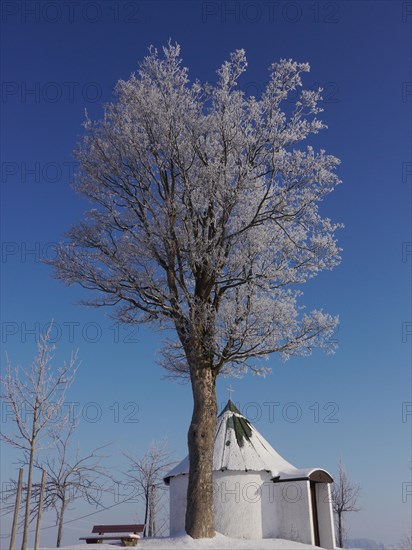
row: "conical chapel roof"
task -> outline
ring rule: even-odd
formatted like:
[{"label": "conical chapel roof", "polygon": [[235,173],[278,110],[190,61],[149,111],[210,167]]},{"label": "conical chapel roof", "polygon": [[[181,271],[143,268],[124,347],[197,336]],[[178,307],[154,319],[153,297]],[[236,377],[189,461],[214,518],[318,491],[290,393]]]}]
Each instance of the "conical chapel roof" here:
[{"label": "conical chapel roof", "polygon": [[[330,475],[325,471],[317,468],[301,469],[296,468],[276,452],[273,448],[255,428],[239,411],[230,399],[218,417],[214,446],[213,471],[264,471],[269,472],[274,480],[299,479],[312,479],[311,474],[317,473],[317,481],[333,482]],[[188,456],[165,476],[164,480],[168,485],[170,478],[180,475],[186,475],[189,471],[189,460]]]}]

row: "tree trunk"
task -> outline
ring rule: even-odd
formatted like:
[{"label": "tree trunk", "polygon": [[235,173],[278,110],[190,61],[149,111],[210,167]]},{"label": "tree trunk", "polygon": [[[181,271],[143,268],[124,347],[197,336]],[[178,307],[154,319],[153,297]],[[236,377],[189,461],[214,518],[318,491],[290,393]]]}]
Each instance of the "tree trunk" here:
[{"label": "tree trunk", "polygon": [[62,537],[63,532],[64,518],[66,506],[66,491],[64,490],[62,502],[60,511],[58,527],[58,531],[56,545],[57,548],[61,547]]},{"label": "tree trunk", "polygon": [[216,376],[208,364],[199,362],[196,367],[191,369],[191,379],[194,402],[193,414],[188,433],[189,460],[190,464],[187,499],[186,520],[186,532],[194,538],[210,538],[215,535],[214,526],[214,515],[212,481],[214,442],[217,419]]},{"label": "tree trunk", "polygon": [[27,489],[26,495],[25,512],[21,550],[26,550],[28,541],[28,534],[30,519],[30,507],[32,484],[32,475],[34,462],[35,446],[34,442],[32,442],[30,450],[30,454],[28,470]]},{"label": "tree trunk", "polygon": [[42,519],[43,509],[44,494],[46,482],[47,475],[45,470],[42,471],[42,476],[40,492],[39,498],[37,523],[36,527],[35,538],[34,550],[38,550],[40,541],[40,535]]},{"label": "tree trunk", "polygon": [[152,484],[150,487],[149,510],[149,529],[148,536],[153,538],[156,534],[156,529],[155,525],[156,519],[156,512],[155,497],[156,499],[155,490],[155,486]]},{"label": "tree trunk", "polygon": [[343,548],[344,541],[343,540],[343,523],[342,512],[338,512],[338,546],[341,548]]},{"label": "tree trunk", "polygon": [[157,498],[156,492],[156,488],[153,484],[152,497],[152,507],[151,516],[152,536],[154,536],[155,537],[157,533],[155,532],[157,531],[156,524],[156,496]]},{"label": "tree trunk", "polygon": [[14,546],[17,529],[19,512],[20,510],[20,505],[22,488],[23,474],[23,468],[19,468],[19,475],[17,488],[15,504],[11,536],[10,541],[9,550],[14,550]]},{"label": "tree trunk", "polygon": [[149,525],[148,527],[149,502],[149,485],[147,485],[145,489],[145,509],[144,522],[145,526],[143,534],[143,537],[146,537],[148,534]]}]

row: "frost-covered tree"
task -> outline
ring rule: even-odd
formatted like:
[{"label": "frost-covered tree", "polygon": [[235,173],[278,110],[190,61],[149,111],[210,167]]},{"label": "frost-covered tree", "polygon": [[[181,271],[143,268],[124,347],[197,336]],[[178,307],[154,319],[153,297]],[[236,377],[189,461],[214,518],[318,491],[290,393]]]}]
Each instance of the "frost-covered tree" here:
[{"label": "frost-covered tree", "polygon": [[343,548],[346,536],[346,531],[345,527],[344,514],[351,512],[356,512],[361,509],[357,506],[360,490],[360,485],[351,482],[348,477],[341,458],[340,458],[338,469],[338,477],[332,487],[332,505],[335,515],[337,531],[336,537],[338,547]]},{"label": "frost-covered tree", "polygon": [[[104,487],[101,482],[109,479],[108,472],[100,463],[104,457],[98,452],[108,445],[105,445],[97,448],[87,454],[81,454],[79,448],[72,449],[72,439],[78,424],[73,421],[64,427],[63,431],[53,431],[53,441],[54,453],[50,453],[44,460],[34,462],[37,469],[47,472],[43,509],[54,509],[56,514],[57,534],[56,547],[60,548],[62,543],[65,515],[71,504],[80,498],[97,507],[101,505],[100,494]],[[34,513],[38,513],[38,507],[35,507]],[[38,487],[34,494],[38,493]]]},{"label": "frost-covered tree", "polygon": [[412,532],[408,533],[405,533],[402,538],[398,545],[398,548],[401,550],[411,550],[412,546]]},{"label": "frost-covered tree", "polygon": [[301,75],[309,70],[309,64],[283,60],[271,66],[269,82],[260,98],[245,96],[236,84],[247,66],[244,50],[235,51],[219,70],[215,85],[189,81],[188,70],[182,66],[179,46],[169,43],[161,55],[152,47],[137,73],[116,85],[117,100],[105,106],[104,118],[100,122],[85,121],[86,135],[76,151],[81,170],[75,187],[96,206],[68,233],[69,243],[61,246],[54,261],[57,277],[69,284],[77,283],[98,293],[87,304],[95,306],[115,306],[116,318],[123,323],[149,323],[173,329],[177,338],[165,344],[164,365],[175,374],[189,375],[194,399],[193,414],[188,433],[190,465],[186,530],[193,537],[213,536],[212,458],[217,409],[215,385],[218,374],[240,375],[249,369],[261,375],[268,371],[258,361],[276,351],[284,356],[308,354],[315,347],[331,349],[330,338],[338,319],[318,310],[302,314],[299,304],[300,285],[324,269],[332,269],[339,261],[339,251],[334,238],[335,224],[319,214],[318,204],[340,182],[335,172],[339,160],[309,146],[300,151],[296,145],[326,126],[316,117],[320,111],[321,91],[302,90]]},{"label": "frost-covered tree", "polygon": [[38,354],[34,359],[30,368],[13,367],[8,358],[5,374],[1,379],[2,389],[2,398],[7,406],[11,408],[11,418],[15,427],[14,431],[0,433],[0,439],[23,452],[23,458],[22,463],[28,466],[27,482],[25,489],[25,510],[21,550],[26,550],[28,542],[28,533],[31,511],[31,497],[33,482],[33,474],[35,459],[40,448],[40,443],[48,434],[51,426],[62,428],[67,422],[67,417],[60,417],[61,411],[66,393],[72,382],[78,367],[77,354],[72,354],[70,360],[58,368],[54,367],[53,362],[55,346],[50,343],[52,324],[46,334],[40,335],[38,343]]},{"label": "frost-covered tree", "polygon": [[127,477],[131,485],[140,491],[144,505],[144,520],[145,528],[144,535],[149,537],[158,536],[157,527],[157,513],[160,508],[162,497],[166,488],[164,484],[163,478],[166,473],[171,467],[170,456],[166,447],[166,442],[162,442],[154,441],[143,455],[139,456],[135,453],[124,453],[129,462],[129,468],[127,473]]},{"label": "frost-covered tree", "polygon": [[[72,503],[81,498],[90,504],[101,506],[101,493],[107,488],[102,484],[111,477],[101,464],[103,457],[98,452],[107,445],[95,449],[87,454],[81,454],[79,448],[73,449],[73,436],[78,425],[72,419],[63,425],[58,426],[59,430],[51,429],[49,434],[52,444],[43,457],[35,458],[33,466],[39,472],[46,472],[46,478],[42,506],[42,510],[54,510],[56,517],[57,534],[56,547],[61,547],[66,513]],[[9,481],[7,490],[3,492],[2,498],[3,502],[1,515],[13,514],[14,510],[17,483],[14,479]],[[30,488],[32,505],[30,507],[30,524],[39,516],[41,484],[34,482]],[[24,483],[22,489],[25,500],[28,490],[28,484]],[[20,463],[28,466],[28,455]]]}]

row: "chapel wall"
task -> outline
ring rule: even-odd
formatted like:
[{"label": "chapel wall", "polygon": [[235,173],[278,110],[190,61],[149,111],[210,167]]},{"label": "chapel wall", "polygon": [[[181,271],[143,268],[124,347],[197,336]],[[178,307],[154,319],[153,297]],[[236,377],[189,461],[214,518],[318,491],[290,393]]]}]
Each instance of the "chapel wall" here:
[{"label": "chapel wall", "polygon": [[320,540],[320,545],[324,548],[331,550],[335,549],[335,539],[331,492],[331,485],[327,483],[316,483],[316,495],[318,515],[319,532]]},{"label": "chapel wall", "polygon": [[170,535],[174,535],[185,530],[185,520],[187,500],[188,475],[178,475],[170,479],[170,497],[169,501],[170,511],[170,527],[169,525]]},{"label": "chapel wall", "polygon": [[314,537],[312,521],[312,510],[310,498],[310,486],[308,480],[292,481],[286,482],[275,483],[275,497],[276,507],[275,512],[277,520],[277,524],[276,537],[303,543],[308,544],[314,544]]},{"label": "chapel wall", "polygon": [[257,472],[244,472],[225,471],[221,472],[214,472],[213,479],[215,518],[215,530],[229,537],[251,539],[262,539],[262,499],[266,498],[264,483],[268,477],[265,473]]}]

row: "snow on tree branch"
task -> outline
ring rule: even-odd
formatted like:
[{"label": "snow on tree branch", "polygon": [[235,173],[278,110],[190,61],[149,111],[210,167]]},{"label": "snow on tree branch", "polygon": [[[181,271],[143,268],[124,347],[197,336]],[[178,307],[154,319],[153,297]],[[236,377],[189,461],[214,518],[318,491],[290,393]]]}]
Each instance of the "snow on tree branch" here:
[{"label": "snow on tree branch", "polygon": [[340,182],[335,172],[340,160],[310,146],[298,150],[297,145],[326,127],[316,116],[321,112],[321,90],[303,90],[302,75],[309,71],[309,64],[283,59],[271,66],[269,82],[260,99],[246,96],[236,84],[248,66],[244,50],[238,50],[219,68],[217,84],[192,83],[180,57],[180,46],[169,43],[161,55],[152,47],[136,74],[116,85],[117,101],[106,105],[104,118],[99,122],[85,121],[86,134],[76,150],[81,169],[75,188],[96,206],[68,233],[69,243],[59,247],[57,258],[50,261],[55,267],[56,276],[69,284],[77,283],[96,293],[87,303],[94,306],[115,305],[117,318],[124,323],[149,322],[176,329],[177,340],[164,349],[165,365],[174,373],[188,372],[193,341],[214,372],[237,375],[250,368],[261,375],[267,370],[252,360],[278,351],[284,356],[310,353],[316,346],[333,352],[332,335],[339,319],[317,310],[301,315],[299,286],[323,270],[335,267],[341,261],[334,234],[341,226],[320,215],[318,205]]}]

